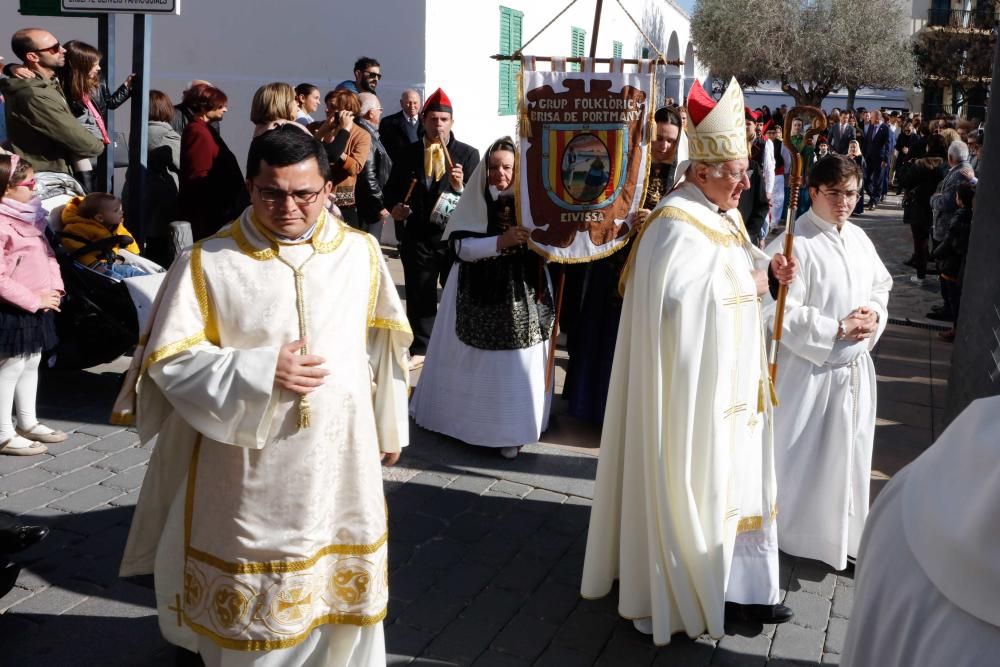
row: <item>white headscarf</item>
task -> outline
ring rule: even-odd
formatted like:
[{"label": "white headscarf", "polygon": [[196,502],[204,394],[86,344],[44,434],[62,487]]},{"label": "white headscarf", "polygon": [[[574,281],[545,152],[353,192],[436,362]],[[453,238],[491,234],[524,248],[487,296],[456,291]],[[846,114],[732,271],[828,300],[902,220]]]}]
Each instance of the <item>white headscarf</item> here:
[{"label": "white headscarf", "polygon": [[447,240],[451,234],[461,231],[482,234],[487,234],[488,220],[487,200],[484,194],[488,183],[489,161],[492,154],[498,150],[507,150],[499,146],[505,142],[514,146],[515,166],[515,173],[509,188],[517,188],[517,169],[518,161],[517,144],[509,137],[503,137],[492,144],[485,156],[476,167],[464,188],[463,193],[449,219],[442,236],[442,240]]}]

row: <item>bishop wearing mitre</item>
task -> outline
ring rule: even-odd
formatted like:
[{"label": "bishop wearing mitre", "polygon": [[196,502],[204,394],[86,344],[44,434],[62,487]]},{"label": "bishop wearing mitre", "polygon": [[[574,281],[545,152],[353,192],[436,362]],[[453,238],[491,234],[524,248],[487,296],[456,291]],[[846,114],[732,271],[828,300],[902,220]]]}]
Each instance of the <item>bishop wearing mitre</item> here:
[{"label": "bishop wearing mitre", "polygon": [[779,254],[768,258],[748,237],[737,209],[741,192],[750,187],[743,95],[734,78],[717,104],[696,81],[688,97],[688,161],[678,166],[684,180],[655,207],[636,242],[622,280],[624,299],[601,442],[598,470],[582,580],[582,595],[593,598],[608,594],[616,578],[619,582],[619,612],[660,645],[669,642],[672,634],[723,636],[726,615],[772,624],[790,620],[792,611],[780,604],[773,445],[767,417],[776,401],[766,368],[761,295],[794,278],[796,264]]}]

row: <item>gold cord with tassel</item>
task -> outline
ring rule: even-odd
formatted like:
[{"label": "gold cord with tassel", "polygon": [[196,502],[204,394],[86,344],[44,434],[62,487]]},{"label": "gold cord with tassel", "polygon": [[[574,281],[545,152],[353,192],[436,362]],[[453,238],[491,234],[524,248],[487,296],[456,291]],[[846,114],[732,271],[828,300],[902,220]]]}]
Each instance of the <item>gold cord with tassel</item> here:
[{"label": "gold cord with tassel", "polygon": [[[304,275],[302,270],[315,254],[315,250],[297,269],[279,254],[276,258],[290,268],[293,272],[295,283],[296,303],[298,318],[299,337],[303,342],[303,346],[298,354],[305,355],[309,354],[307,335],[308,325],[304,297]],[[299,430],[311,427],[311,407],[307,395],[301,395],[298,400],[298,418],[297,423]]]}]

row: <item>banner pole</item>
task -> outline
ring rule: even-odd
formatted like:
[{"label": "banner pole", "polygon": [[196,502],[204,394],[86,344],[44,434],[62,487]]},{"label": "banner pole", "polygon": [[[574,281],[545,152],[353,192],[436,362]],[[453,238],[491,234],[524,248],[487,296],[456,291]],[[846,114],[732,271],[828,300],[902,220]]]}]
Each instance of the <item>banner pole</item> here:
[{"label": "banner pole", "polygon": [[603,4],[603,0],[596,0],[595,18],[594,19],[593,32],[590,47],[590,58],[592,59],[596,58],[596,54],[598,39]]},{"label": "banner pole", "polygon": [[559,329],[559,319],[561,315],[566,275],[566,271],[565,266],[560,265],[560,272],[556,296],[555,310],[553,326],[550,336],[550,341],[545,380],[545,386],[546,394],[551,389],[554,378],[554,364],[556,352]]}]

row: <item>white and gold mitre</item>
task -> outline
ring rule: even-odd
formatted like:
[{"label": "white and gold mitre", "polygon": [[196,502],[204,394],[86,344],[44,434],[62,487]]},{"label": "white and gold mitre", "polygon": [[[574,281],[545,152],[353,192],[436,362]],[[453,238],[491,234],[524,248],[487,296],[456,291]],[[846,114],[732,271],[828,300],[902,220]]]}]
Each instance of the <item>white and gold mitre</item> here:
[{"label": "white and gold mitre", "polygon": [[687,99],[688,119],[686,132],[689,144],[689,159],[693,161],[716,163],[748,157],[748,147],[746,138],[743,94],[735,78],[732,78],[725,92],[717,103],[705,91],[698,81],[694,82]]}]

